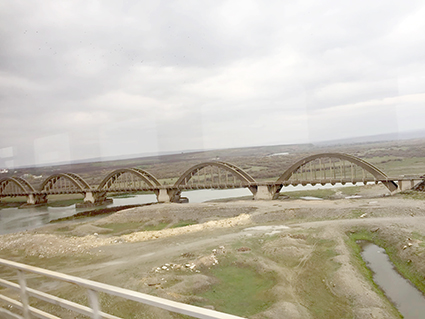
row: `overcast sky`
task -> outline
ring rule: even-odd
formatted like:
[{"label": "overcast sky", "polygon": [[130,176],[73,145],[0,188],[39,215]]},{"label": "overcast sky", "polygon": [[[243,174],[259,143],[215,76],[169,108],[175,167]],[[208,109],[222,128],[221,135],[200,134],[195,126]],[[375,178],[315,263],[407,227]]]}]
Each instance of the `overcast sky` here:
[{"label": "overcast sky", "polygon": [[425,2],[421,0],[346,1],[342,0],[280,1],[116,1],[0,0],[0,166],[13,167],[62,161],[66,162],[90,158],[185,150],[312,142],[377,134],[396,133],[425,129]]}]

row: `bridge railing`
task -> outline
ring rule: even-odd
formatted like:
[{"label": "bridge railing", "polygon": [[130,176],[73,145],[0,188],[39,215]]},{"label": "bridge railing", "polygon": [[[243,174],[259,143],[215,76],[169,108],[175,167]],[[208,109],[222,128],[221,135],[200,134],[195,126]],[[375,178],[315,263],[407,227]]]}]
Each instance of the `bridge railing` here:
[{"label": "bridge railing", "polygon": [[[15,262],[3,259],[0,259],[0,266],[11,268],[17,271],[18,284],[13,282],[0,278],[0,285],[18,292],[20,295],[20,301],[11,298],[0,293],[0,300],[11,306],[21,310],[22,316],[0,307],[0,317],[4,318],[21,318],[28,319],[32,318],[53,319],[61,319],[54,315],[33,307],[29,305],[29,296],[34,297],[39,299],[62,307],[77,313],[97,319],[103,318],[110,319],[119,319],[121,318],[101,311],[98,295],[99,292],[118,297],[161,308],[169,311],[186,315],[196,318],[209,319],[242,319],[240,317],[220,312],[173,301],[126,289],[77,277]],[[56,280],[74,284],[87,290],[91,308],[35,289],[27,287],[25,273],[40,275]]]}]

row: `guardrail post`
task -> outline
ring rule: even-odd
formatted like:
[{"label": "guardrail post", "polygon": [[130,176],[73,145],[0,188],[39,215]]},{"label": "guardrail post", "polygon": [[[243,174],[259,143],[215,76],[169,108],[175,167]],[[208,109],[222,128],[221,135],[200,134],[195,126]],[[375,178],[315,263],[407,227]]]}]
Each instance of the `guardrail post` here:
[{"label": "guardrail post", "polygon": [[29,303],[28,298],[26,280],[23,271],[19,270],[17,270],[18,278],[19,283],[21,292],[21,300],[23,307],[23,315],[25,319],[30,319]]},{"label": "guardrail post", "polygon": [[92,318],[95,319],[100,319],[102,318],[100,314],[100,308],[99,303],[98,296],[97,292],[91,289],[88,289],[88,293],[90,305],[93,311],[93,315]]}]

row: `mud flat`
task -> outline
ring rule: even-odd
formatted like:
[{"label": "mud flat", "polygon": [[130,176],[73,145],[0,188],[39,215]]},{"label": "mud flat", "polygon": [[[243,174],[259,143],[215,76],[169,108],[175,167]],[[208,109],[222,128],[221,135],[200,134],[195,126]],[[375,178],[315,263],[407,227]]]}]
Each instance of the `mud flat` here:
[{"label": "mud flat", "polygon": [[[425,291],[424,279],[425,273],[425,201],[396,197],[325,200],[236,201],[196,204],[165,204],[131,208],[93,220],[78,220],[55,223],[32,231],[0,236],[0,257],[30,264],[170,299],[215,309],[251,318],[400,318],[398,311],[374,283],[370,272],[361,258],[356,240],[366,238],[388,249],[389,254],[422,292]],[[102,309],[125,318],[179,318],[179,316],[160,310],[102,296]],[[84,304],[86,293],[70,286],[53,284],[39,278],[31,278],[28,285]],[[34,306],[53,311],[63,318],[75,318],[74,314],[35,301]],[[2,276],[11,278],[12,274],[0,270]]]}]

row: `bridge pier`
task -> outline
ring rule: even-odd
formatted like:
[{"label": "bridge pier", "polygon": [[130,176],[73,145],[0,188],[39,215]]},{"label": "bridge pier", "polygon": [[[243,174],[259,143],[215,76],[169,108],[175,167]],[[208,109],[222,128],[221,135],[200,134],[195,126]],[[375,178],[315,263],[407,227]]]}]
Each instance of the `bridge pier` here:
[{"label": "bridge pier", "polygon": [[84,203],[100,204],[106,201],[106,192],[93,192],[89,191],[84,193]]},{"label": "bridge pier", "polygon": [[76,206],[78,208],[84,208],[96,206],[101,205],[109,204],[113,202],[112,199],[107,199],[106,197],[107,193],[105,192],[101,192],[87,191],[83,193],[84,195],[83,203],[77,203]]},{"label": "bridge pier", "polygon": [[254,200],[274,200],[278,198],[282,185],[260,185],[256,186],[250,186],[249,188],[251,192],[252,192],[254,196]]},{"label": "bridge pier", "polygon": [[177,189],[173,189],[161,188],[155,191],[155,196],[156,194],[158,203],[165,203],[176,202],[180,202],[180,197],[181,191]]},{"label": "bridge pier", "polygon": [[398,189],[399,191],[403,191],[413,189],[423,181],[422,179],[412,179],[410,180],[399,180],[398,183]]},{"label": "bridge pier", "polygon": [[27,204],[30,205],[36,205],[47,204],[47,195],[45,194],[29,194],[27,197]]}]

